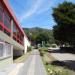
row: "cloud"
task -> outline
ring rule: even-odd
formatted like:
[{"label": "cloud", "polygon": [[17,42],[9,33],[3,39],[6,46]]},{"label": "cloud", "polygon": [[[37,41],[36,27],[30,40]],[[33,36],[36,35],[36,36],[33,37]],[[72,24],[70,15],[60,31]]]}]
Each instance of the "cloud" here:
[{"label": "cloud", "polygon": [[34,0],[34,1],[31,6],[31,7],[27,12],[25,11],[23,12],[20,18],[20,22],[21,22],[26,19],[30,18],[32,16],[40,14],[48,10],[54,5],[54,1],[57,1],[55,0]]},{"label": "cloud", "polygon": [[31,16],[35,13],[36,13],[36,12],[40,6],[42,2],[42,0],[38,0],[33,3],[35,4],[32,4],[32,5],[28,12],[27,13],[25,12],[21,15],[20,22],[21,22],[25,19],[29,18]]}]

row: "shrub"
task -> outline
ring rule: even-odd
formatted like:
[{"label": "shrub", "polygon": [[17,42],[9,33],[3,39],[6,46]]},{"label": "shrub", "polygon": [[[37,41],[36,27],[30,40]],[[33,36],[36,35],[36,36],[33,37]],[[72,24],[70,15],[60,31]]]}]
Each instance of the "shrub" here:
[{"label": "shrub", "polygon": [[47,71],[49,75],[69,75],[68,72],[68,70],[62,68],[58,68],[52,65],[47,65]]},{"label": "shrub", "polygon": [[44,51],[41,49],[39,49],[41,57],[42,56],[44,55]]},{"label": "shrub", "polygon": [[50,44],[48,43],[44,46],[49,47],[50,47]]},{"label": "shrub", "polygon": [[48,52],[48,48],[44,47],[40,47],[42,48],[39,48],[40,54],[42,57],[47,50]]},{"label": "shrub", "polygon": [[32,50],[32,47],[28,47],[27,52],[28,50],[28,52]]},{"label": "shrub", "polygon": [[52,48],[56,48],[58,46],[56,44],[52,44],[51,46]]},{"label": "shrub", "polygon": [[39,49],[39,50],[44,51],[48,51],[48,48],[46,47],[42,47],[40,48]]},{"label": "shrub", "polygon": [[37,49],[38,49],[38,45],[35,45],[34,48]]}]

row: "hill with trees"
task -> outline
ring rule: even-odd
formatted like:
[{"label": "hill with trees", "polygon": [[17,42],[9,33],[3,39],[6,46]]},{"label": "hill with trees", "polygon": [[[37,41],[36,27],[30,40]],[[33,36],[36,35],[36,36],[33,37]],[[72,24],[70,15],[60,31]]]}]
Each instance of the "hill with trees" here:
[{"label": "hill with trees", "polygon": [[54,43],[53,30],[46,29],[42,28],[36,27],[34,28],[23,28],[23,29],[25,32],[27,36],[34,46],[35,45],[40,44],[43,45],[41,44],[48,46],[49,46],[49,45]]}]

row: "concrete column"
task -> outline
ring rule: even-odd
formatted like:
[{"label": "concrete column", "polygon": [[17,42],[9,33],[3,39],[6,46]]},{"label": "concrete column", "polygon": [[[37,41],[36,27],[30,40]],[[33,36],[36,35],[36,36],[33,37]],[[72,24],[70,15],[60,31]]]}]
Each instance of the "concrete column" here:
[{"label": "concrete column", "polygon": [[24,54],[26,54],[27,50],[27,46],[26,37],[24,35]]},{"label": "concrete column", "polygon": [[[13,38],[13,20],[11,20],[11,38]],[[11,47],[12,55],[12,61],[13,59],[13,45],[11,43]]]}]

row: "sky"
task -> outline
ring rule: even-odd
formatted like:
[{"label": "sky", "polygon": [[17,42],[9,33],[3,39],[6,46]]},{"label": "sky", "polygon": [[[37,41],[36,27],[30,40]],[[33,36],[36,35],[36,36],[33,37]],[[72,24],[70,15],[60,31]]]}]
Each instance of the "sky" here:
[{"label": "sky", "polygon": [[52,27],[56,24],[54,20],[52,15],[53,11],[53,8],[56,7],[61,3],[65,1],[70,1],[74,3],[75,3],[75,0],[9,0],[10,5],[14,12],[14,13],[18,20],[21,26],[25,28],[39,27],[48,29],[52,29]]}]

